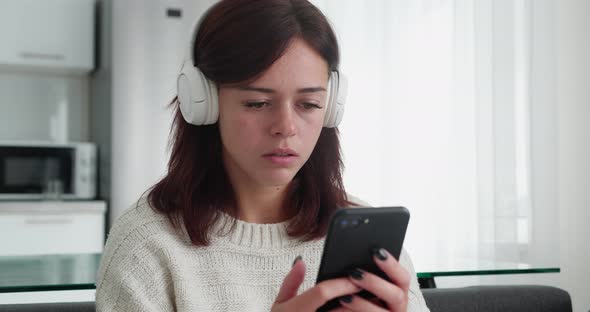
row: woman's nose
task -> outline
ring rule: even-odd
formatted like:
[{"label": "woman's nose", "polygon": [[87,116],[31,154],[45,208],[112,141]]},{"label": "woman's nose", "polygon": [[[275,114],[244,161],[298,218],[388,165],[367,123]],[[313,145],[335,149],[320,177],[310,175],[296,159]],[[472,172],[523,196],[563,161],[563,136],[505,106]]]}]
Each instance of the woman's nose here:
[{"label": "woman's nose", "polygon": [[294,119],[294,113],[295,113],[290,105],[282,105],[273,113],[273,122],[271,128],[271,133],[273,136],[288,137],[295,135],[297,131]]}]

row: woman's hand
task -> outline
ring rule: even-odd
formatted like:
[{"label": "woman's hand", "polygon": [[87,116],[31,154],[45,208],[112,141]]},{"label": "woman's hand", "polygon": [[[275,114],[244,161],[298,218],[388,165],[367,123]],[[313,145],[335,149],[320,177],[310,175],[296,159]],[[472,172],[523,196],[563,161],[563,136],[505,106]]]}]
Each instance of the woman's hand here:
[{"label": "woman's hand", "polygon": [[342,307],[334,311],[384,311],[407,312],[408,292],[411,278],[409,274],[393,256],[384,249],[374,249],[373,258],[377,265],[389,278],[392,282],[387,281],[371,273],[357,269],[349,272],[350,281],[356,285],[370,292],[376,296],[375,300],[370,301],[358,296],[352,295],[344,297],[340,300]]},{"label": "woman's hand", "polygon": [[348,278],[341,278],[333,279],[321,282],[299,295],[296,294],[304,278],[305,270],[305,266],[302,260],[297,259],[294,264],[291,270],[285,278],[278,295],[271,309],[272,312],[295,311],[315,311],[329,300],[343,296],[353,294],[359,292],[361,288],[357,286]]}]

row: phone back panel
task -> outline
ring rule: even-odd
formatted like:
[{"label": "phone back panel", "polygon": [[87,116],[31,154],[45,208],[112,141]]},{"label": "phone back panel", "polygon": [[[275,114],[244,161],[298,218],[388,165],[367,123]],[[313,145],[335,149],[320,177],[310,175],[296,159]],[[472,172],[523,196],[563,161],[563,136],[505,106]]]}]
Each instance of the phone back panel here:
[{"label": "phone back panel", "polygon": [[[345,208],[337,210],[332,217],[325,243],[317,279],[317,283],[329,279],[348,276],[347,272],[355,268],[359,268],[373,273],[387,280],[387,276],[378,268],[373,259],[371,252],[373,248],[384,248],[397,259],[399,259],[409,220],[409,211],[403,207],[384,207],[382,208]],[[339,305],[332,302],[324,307],[333,307]],[[371,297],[366,292],[362,297]],[[354,220],[358,220],[356,225]]]}]

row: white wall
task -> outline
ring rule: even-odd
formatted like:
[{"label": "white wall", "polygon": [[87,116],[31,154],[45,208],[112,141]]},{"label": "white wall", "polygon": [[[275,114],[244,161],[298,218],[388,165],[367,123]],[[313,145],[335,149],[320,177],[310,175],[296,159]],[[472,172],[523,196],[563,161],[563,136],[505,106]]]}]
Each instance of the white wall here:
[{"label": "white wall", "polygon": [[59,74],[22,72],[1,68],[0,73],[0,140],[84,141],[88,140],[89,82],[88,76],[71,76]]},{"label": "white wall", "polygon": [[588,31],[590,27],[590,0],[559,0],[558,53],[559,59],[558,86],[558,124],[559,197],[560,222],[561,234],[560,250],[561,270],[561,286],[569,292],[573,299],[574,311],[590,311],[590,245],[588,241],[590,237],[590,72],[590,36]]}]

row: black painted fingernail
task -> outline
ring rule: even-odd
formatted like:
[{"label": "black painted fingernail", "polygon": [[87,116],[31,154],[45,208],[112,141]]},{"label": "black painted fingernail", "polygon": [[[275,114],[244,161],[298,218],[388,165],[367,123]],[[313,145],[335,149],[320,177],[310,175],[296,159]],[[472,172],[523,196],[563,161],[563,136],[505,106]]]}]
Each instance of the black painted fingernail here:
[{"label": "black painted fingernail", "polygon": [[363,277],[363,272],[360,270],[358,269],[348,270],[348,275],[354,279],[359,280],[361,280]]},{"label": "black painted fingernail", "polygon": [[342,297],[341,296],[340,301],[341,301],[348,304],[352,302],[353,298],[353,296],[351,295],[347,295]]},{"label": "black painted fingernail", "polygon": [[302,260],[302,256],[300,255],[296,257],[292,264],[292,268],[297,262],[298,261]]},{"label": "black painted fingernail", "polygon": [[377,257],[380,260],[386,260],[388,256],[386,251],[382,248],[374,248],[373,251],[373,255]]}]

